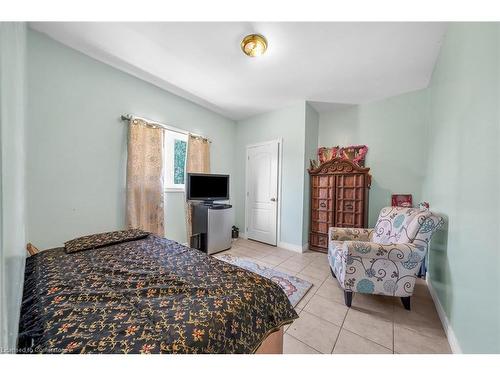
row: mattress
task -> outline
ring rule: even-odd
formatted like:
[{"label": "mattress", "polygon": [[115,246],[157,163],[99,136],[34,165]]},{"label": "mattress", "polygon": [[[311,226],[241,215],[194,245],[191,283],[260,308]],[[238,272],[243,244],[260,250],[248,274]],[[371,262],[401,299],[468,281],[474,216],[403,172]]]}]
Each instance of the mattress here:
[{"label": "mattress", "polygon": [[282,289],[275,283],[254,273],[218,260],[201,252],[150,234],[146,238],[68,254],[61,248],[43,251],[27,259],[19,331],[18,348],[20,353],[254,353],[267,336],[298,317]]}]

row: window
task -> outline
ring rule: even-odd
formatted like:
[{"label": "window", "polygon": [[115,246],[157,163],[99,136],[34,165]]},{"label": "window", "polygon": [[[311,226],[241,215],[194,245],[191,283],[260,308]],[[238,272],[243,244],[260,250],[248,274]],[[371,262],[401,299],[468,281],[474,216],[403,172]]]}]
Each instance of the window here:
[{"label": "window", "polygon": [[184,191],[185,185],[186,167],[187,135],[169,130],[165,130],[164,141],[165,154],[164,163],[165,161],[164,170],[164,180],[166,191]]}]

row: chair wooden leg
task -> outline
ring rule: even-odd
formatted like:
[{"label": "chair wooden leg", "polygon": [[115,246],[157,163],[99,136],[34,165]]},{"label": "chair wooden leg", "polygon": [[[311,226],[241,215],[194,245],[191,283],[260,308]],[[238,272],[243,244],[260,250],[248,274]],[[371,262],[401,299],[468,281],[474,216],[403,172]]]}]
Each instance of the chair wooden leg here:
[{"label": "chair wooden leg", "polygon": [[351,307],[352,302],[353,292],[348,291],[344,291],[344,295],[345,303],[347,307]]},{"label": "chair wooden leg", "polygon": [[409,296],[407,297],[401,297],[401,300],[403,305],[405,309],[409,311],[411,310],[410,298]]}]

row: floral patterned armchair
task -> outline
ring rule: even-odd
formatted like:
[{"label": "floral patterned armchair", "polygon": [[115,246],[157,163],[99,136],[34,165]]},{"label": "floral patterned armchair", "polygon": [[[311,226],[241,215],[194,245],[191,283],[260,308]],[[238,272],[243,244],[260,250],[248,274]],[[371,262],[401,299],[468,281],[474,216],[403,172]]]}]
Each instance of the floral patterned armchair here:
[{"label": "floral patterned armchair", "polygon": [[328,258],[332,273],[337,279],[344,290],[345,302],[347,306],[351,306],[353,292],[394,296],[400,297],[406,310],[410,310],[410,298],[413,292],[417,274],[428,250],[431,237],[438,227],[442,225],[443,219],[439,216],[426,209],[395,207],[385,207],[381,211],[374,229],[346,228],[331,227],[329,231],[329,241]]}]

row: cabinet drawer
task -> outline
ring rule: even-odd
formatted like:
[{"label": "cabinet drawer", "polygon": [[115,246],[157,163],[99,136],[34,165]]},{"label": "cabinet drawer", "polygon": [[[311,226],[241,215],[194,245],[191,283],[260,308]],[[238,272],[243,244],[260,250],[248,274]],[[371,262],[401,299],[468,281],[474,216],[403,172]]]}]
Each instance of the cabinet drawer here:
[{"label": "cabinet drawer", "polygon": [[311,220],[314,221],[332,224],[329,226],[333,226],[334,219],[334,215],[332,211],[326,211],[312,210],[311,215]]},{"label": "cabinet drawer", "polygon": [[326,249],[328,248],[328,235],[324,234],[314,233],[310,233],[310,237],[309,242],[311,246],[318,247]]},{"label": "cabinet drawer", "polygon": [[312,208],[315,209],[322,211],[333,211],[333,200],[329,199],[314,199],[312,202]]},{"label": "cabinet drawer", "polygon": [[315,232],[323,233],[327,234],[328,232],[329,227],[333,226],[332,225],[326,222],[311,221],[311,230]]}]

